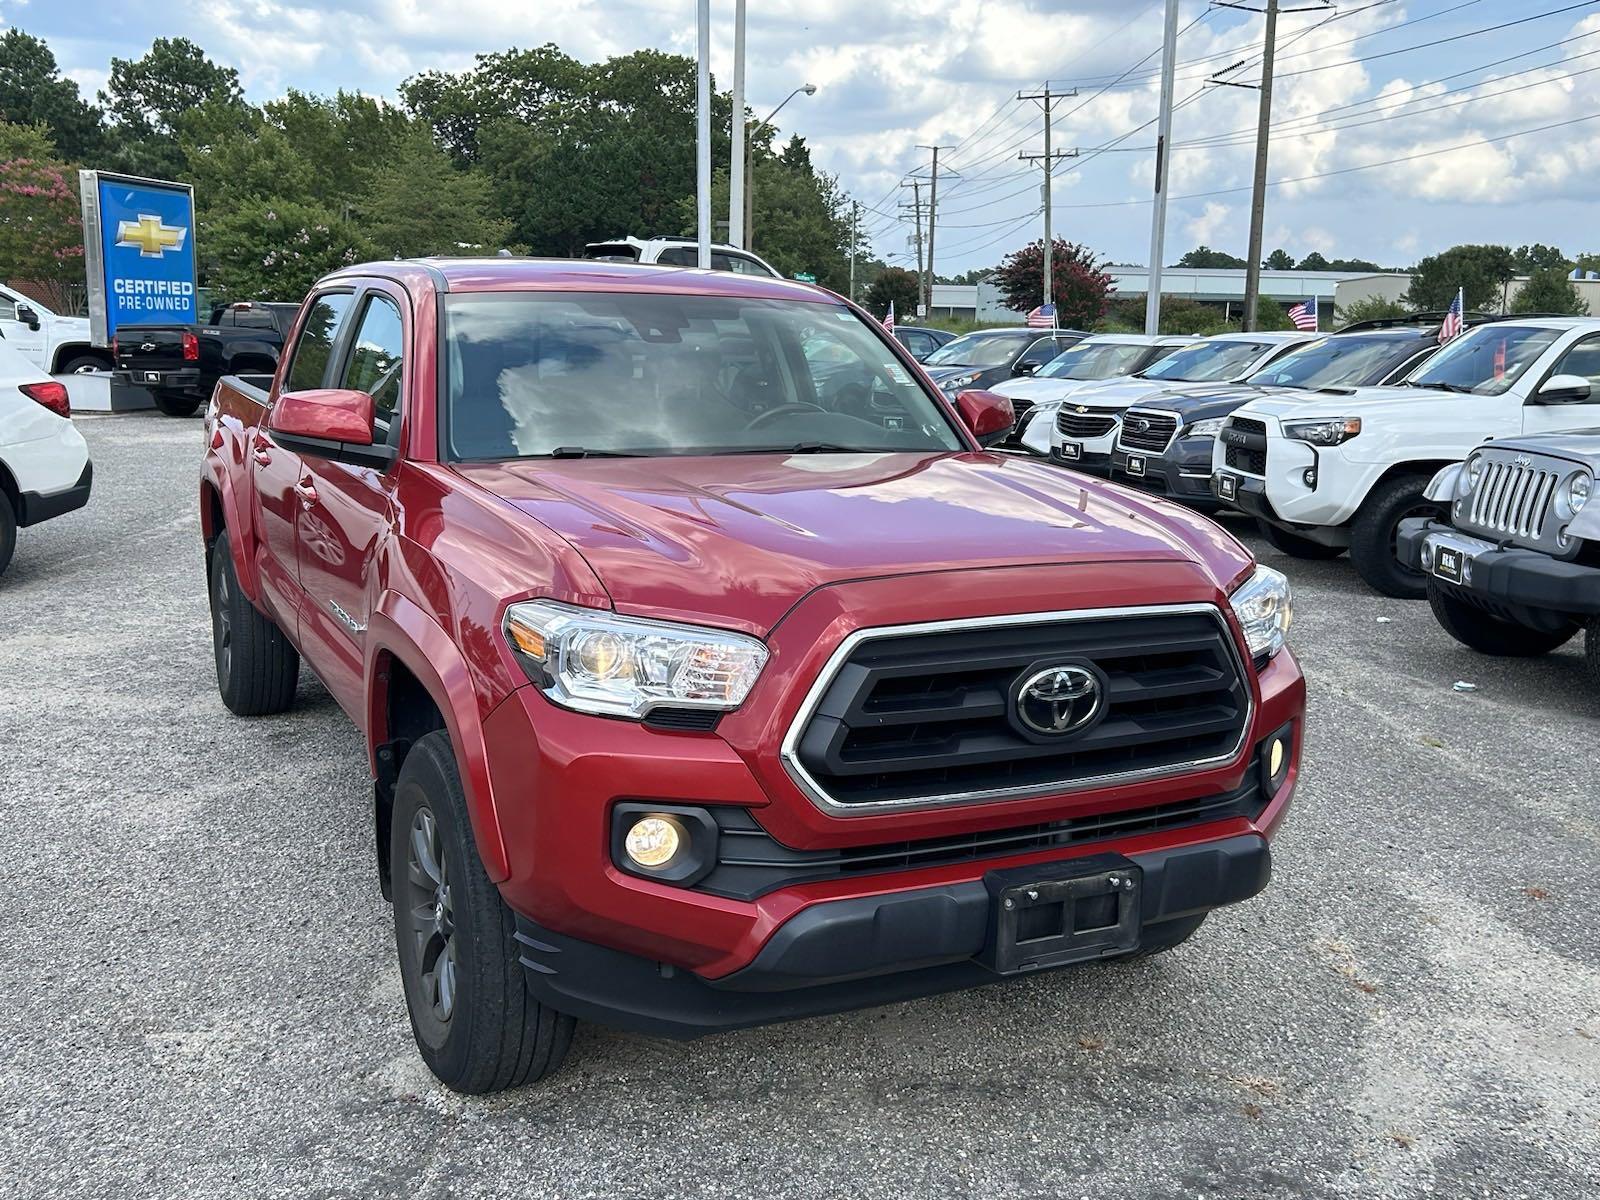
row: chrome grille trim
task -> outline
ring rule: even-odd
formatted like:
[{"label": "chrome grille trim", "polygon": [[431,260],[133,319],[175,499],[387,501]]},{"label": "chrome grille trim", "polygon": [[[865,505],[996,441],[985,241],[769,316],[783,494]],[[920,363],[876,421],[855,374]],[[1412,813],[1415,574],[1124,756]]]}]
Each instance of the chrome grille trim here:
[{"label": "chrome grille trim", "polygon": [[1470,493],[1470,502],[1459,522],[1464,530],[1479,532],[1495,540],[1512,540],[1536,546],[1544,540],[1557,489],[1568,468],[1559,461],[1512,450],[1487,449],[1479,452],[1486,458],[1479,486]]},{"label": "chrome grille trim", "polygon": [[[1129,409],[1124,416],[1120,426],[1116,443],[1119,449],[1158,455],[1165,453],[1184,423],[1179,414],[1168,410],[1142,409]],[[1145,430],[1135,431],[1130,429],[1130,424],[1136,417],[1145,419],[1149,425]]]}]

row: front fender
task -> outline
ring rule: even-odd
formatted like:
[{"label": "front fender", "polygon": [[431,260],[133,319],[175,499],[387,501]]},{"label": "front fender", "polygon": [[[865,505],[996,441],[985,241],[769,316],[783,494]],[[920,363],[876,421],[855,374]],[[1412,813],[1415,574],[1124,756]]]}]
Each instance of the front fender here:
[{"label": "front fender", "polygon": [[1453,463],[1439,470],[1425,489],[1425,497],[1430,500],[1448,503],[1454,500],[1463,463]]},{"label": "front fender", "polygon": [[386,670],[391,660],[405,666],[424,687],[443,716],[461,774],[479,856],[491,881],[498,883],[509,877],[510,869],[489,772],[480,701],[467,660],[443,627],[412,601],[395,591],[383,593],[370,617],[366,638],[367,722],[369,766],[375,773],[377,747],[387,741]]}]

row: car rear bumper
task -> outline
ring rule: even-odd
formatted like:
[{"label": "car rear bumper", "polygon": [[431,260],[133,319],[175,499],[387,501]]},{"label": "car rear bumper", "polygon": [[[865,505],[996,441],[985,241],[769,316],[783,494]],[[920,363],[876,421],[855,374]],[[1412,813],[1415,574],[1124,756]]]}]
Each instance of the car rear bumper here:
[{"label": "car rear bumper", "polygon": [[[1447,524],[1421,517],[1402,521],[1397,539],[1398,557],[1410,568],[1439,580],[1444,587],[1477,600],[1522,624],[1541,625],[1534,613],[1549,613],[1586,616],[1600,614],[1600,567],[1555,558],[1535,550],[1513,547],[1501,549],[1496,544],[1459,532]],[[1459,582],[1439,575],[1435,567],[1440,549],[1454,549],[1466,566]]]},{"label": "car rear bumper", "polygon": [[204,388],[201,371],[197,368],[170,369],[158,367],[119,366],[119,371],[135,386],[166,392],[179,393],[205,398],[208,394]]},{"label": "car rear bumper", "polygon": [[86,462],[77,481],[68,488],[53,493],[25,492],[20,494],[20,506],[17,516],[17,524],[23,528],[84,508],[90,500],[93,474],[92,463]]}]

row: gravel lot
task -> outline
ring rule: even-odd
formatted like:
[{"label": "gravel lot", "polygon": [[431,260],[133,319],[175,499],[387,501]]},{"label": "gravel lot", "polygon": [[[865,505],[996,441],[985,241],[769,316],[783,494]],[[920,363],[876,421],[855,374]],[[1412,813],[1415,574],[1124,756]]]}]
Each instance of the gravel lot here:
[{"label": "gravel lot", "polygon": [[0,1190],[9,1196],[420,1196],[715,1197],[1595,1196],[1600,1183],[1600,701],[1583,680],[1578,645],[1536,662],[1486,661],[1448,640],[1423,606],[1368,593],[1345,563],[1289,563],[1254,541],[1298,586],[1295,643],[1311,682],[1308,767],[1264,896],[1218,914],[1188,946],[1153,961],[1088,967],[1007,986],[684,1044],[583,1029],[568,1069],[549,1084],[487,1100],[457,1098],[433,1083],[410,1044],[387,910],[375,887],[363,747],[330,697],[308,676],[292,713],[247,724],[225,713],[214,689],[195,502],[200,422],[130,415],[79,419],[96,461],[97,495],[87,511],[25,532],[0,592],[0,806],[8,829],[0,949]]}]

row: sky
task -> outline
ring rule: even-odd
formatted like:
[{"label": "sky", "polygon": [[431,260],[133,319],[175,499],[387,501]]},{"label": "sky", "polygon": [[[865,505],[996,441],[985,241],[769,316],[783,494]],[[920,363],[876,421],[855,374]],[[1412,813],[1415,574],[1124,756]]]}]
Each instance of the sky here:
[{"label": "sky", "polygon": [[[788,102],[776,124],[808,139],[814,160],[858,200],[876,252],[900,264],[911,260],[908,176],[929,174],[928,145],[942,145],[935,268],[943,275],[989,265],[1042,233],[1041,168],[1016,156],[1042,150],[1042,107],[1016,95],[1046,85],[1078,96],[1054,102],[1054,148],[1080,152],[1055,164],[1054,231],[1118,263],[1147,262],[1164,0],[750,0],[748,104],[761,117],[804,82],[819,89]],[[1552,243],[1572,254],[1600,248],[1593,204],[1600,147],[1600,0],[1284,0],[1279,26],[1264,247],[1403,265],[1459,242]],[[110,57],[138,58],[156,36],[187,36],[240,75],[248,97],[260,103],[293,88],[326,94],[343,87],[393,99],[400,81],[419,70],[470,68],[475,54],[550,42],[588,62],[645,47],[694,54],[694,0],[28,0],[0,0],[0,21],[47,39],[63,69],[89,97],[104,84]],[[1204,0],[1181,0],[1165,261],[1201,243],[1242,256],[1247,240],[1264,17]],[[719,88],[731,86],[733,0],[712,0],[713,68]]]}]

